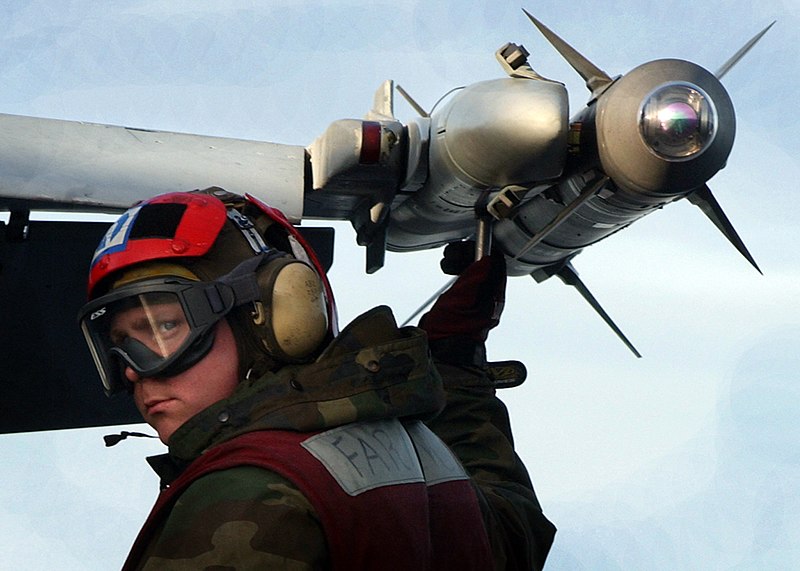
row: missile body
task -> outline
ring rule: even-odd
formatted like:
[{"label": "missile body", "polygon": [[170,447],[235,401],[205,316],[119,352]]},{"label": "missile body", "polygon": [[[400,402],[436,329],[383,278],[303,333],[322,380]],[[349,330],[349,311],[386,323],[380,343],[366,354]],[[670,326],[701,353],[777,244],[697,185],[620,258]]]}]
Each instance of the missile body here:
[{"label": "missile body", "polygon": [[463,238],[474,230],[476,205],[482,198],[508,185],[554,179],[562,173],[566,159],[568,127],[568,105],[566,89],[561,83],[515,78],[504,78],[474,84],[456,93],[445,107],[431,117],[428,160],[416,168],[427,168],[427,180],[421,188],[405,195],[401,192],[392,209],[387,238],[387,248],[396,251],[425,249]]},{"label": "missile body", "polygon": [[705,69],[683,60],[661,60],[645,63],[611,84],[569,121],[567,95],[562,84],[545,80],[507,78],[478,83],[460,91],[430,119],[428,162],[418,163],[428,170],[426,182],[417,190],[398,194],[393,205],[387,235],[387,248],[395,251],[418,250],[433,247],[468,236],[475,227],[475,206],[496,196],[502,189],[517,185],[527,189],[521,202],[494,226],[495,243],[508,255],[510,275],[525,275],[568,259],[582,249],[622,229],[643,216],[695,191],[724,166],[734,141],[735,119],[732,103],[721,83]]},{"label": "missile body", "polygon": [[409,251],[431,248],[472,236],[487,213],[496,219],[491,232],[495,245],[507,258],[509,275],[533,275],[538,281],[554,275],[577,284],[570,260],[583,249],[621,230],[647,214],[685,197],[698,206],[755,268],[759,268],[706,184],[725,164],[732,149],[736,131],[734,107],[719,79],[769,28],[757,35],[714,75],[694,63],[676,59],[651,60],[614,80],[528,13],[528,17],[583,78],[592,95],[588,104],[570,119],[566,89],[563,84],[543,78],[527,64],[527,50],[509,42],[495,53],[509,77],[476,83],[456,91],[442,108],[429,116],[416,102],[410,101],[423,117],[404,126],[394,118],[389,88],[380,89],[367,122],[350,121],[328,131],[308,149],[313,171],[313,191],[306,196],[310,214],[338,209],[347,214],[357,232],[358,242],[368,248],[367,272],[382,266],[384,250]]},{"label": "missile body", "polygon": [[[687,196],[697,200],[708,180],[726,164],[736,134],[733,104],[719,80],[700,66],[683,60],[668,59],[649,62],[599,87],[586,107],[569,120],[567,93],[562,84],[541,78],[511,77],[480,82],[459,90],[433,115],[403,125],[391,117],[377,121],[342,120],[336,123],[310,147],[316,196],[336,198],[325,205],[330,211],[337,203],[364,216],[351,216],[363,244],[376,244],[377,250],[410,251],[431,248],[468,237],[476,230],[476,211],[513,188],[516,202],[497,217],[493,229],[494,245],[506,253],[509,275],[533,274],[538,279],[551,275],[539,270],[560,267],[584,248],[607,237],[657,209]],[[374,156],[374,164],[365,164],[364,156]],[[372,139],[376,152],[365,152]],[[734,241],[734,232],[725,232]]]}]

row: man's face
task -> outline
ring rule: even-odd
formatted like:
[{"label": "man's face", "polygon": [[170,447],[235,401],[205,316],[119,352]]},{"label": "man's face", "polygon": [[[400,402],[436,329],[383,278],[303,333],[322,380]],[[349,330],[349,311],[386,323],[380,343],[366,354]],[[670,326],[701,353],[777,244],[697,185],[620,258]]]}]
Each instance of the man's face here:
[{"label": "man's face", "polygon": [[[174,431],[196,414],[213,404],[231,395],[238,384],[238,354],[232,331],[226,320],[222,319],[216,326],[214,343],[210,351],[192,367],[175,376],[163,378],[141,378],[131,367],[126,367],[125,376],[133,385],[134,401],[145,421],[157,431],[162,442],[166,444]],[[147,308],[137,307],[128,309],[115,316],[111,333],[112,338],[121,339],[132,337],[143,343],[154,352],[165,357],[178,348],[188,333],[188,326],[178,304],[162,303]]]}]

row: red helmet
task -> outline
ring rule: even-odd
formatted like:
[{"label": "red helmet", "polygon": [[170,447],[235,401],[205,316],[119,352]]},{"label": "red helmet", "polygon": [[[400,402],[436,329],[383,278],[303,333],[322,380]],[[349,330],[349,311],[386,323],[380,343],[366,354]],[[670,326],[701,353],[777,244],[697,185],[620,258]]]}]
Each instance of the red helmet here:
[{"label": "red helmet", "polygon": [[[206,190],[162,195],[141,202],[124,213],[109,229],[99,245],[92,260],[88,283],[89,303],[81,310],[80,323],[108,394],[127,386],[123,368],[131,367],[143,376],[171,376],[190,367],[211,349],[216,322],[226,316],[237,340],[241,370],[261,373],[282,363],[312,359],[327,339],[336,334],[336,311],[331,289],[319,259],[294,226],[279,211],[250,196],[240,197],[215,187]],[[115,334],[115,325],[123,314],[133,311],[146,312],[151,322],[150,337],[169,328],[170,341],[161,340],[155,346]]]}]

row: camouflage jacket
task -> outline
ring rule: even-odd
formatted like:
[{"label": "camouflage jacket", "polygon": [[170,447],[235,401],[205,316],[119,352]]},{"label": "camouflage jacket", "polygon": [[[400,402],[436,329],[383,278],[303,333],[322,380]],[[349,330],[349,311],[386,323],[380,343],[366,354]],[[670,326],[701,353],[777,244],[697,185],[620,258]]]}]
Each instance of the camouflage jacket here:
[{"label": "camouflage jacket", "polygon": [[[444,365],[445,384],[431,363],[424,332],[415,328],[398,329],[389,309],[382,306],[364,314],[345,329],[314,363],[288,366],[253,381],[244,381],[232,396],[211,406],[180,427],[170,439],[168,454],[148,459],[166,486],[207,450],[249,432],[267,430],[318,431],[352,423],[393,418],[424,420],[455,452],[478,487],[478,496],[498,569],[529,569],[542,566],[554,531],[542,514],[524,467],[514,453],[504,406],[495,398],[489,381],[479,371]],[[204,475],[181,494],[168,516],[149,537],[145,545],[135,545],[125,569],[265,568],[274,569],[329,569],[325,536],[310,501],[289,481],[271,471],[252,466],[241,466]],[[242,535],[237,529],[242,522],[253,522],[257,531]],[[240,564],[231,565],[230,553],[236,553]]]}]

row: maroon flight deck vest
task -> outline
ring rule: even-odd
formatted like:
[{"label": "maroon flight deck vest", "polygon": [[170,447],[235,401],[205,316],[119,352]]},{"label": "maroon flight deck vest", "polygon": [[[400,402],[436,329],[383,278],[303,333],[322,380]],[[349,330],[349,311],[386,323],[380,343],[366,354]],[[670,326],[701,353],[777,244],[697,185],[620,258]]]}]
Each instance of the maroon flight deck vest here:
[{"label": "maroon flight deck vest", "polygon": [[275,472],[292,482],[311,503],[322,524],[333,570],[442,571],[488,570],[493,567],[488,538],[475,491],[464,469],[443,442],[420,421],[404,424],[393,419],[351,424],[318,433],[304,433],[288,431],[259,431],[248,433],[211,448],[197,459],[160,495],[131,550],[123,570],[141,563],[140,558],[182,492],[194,481],[207,473],[245,465],[260,467]]}]

